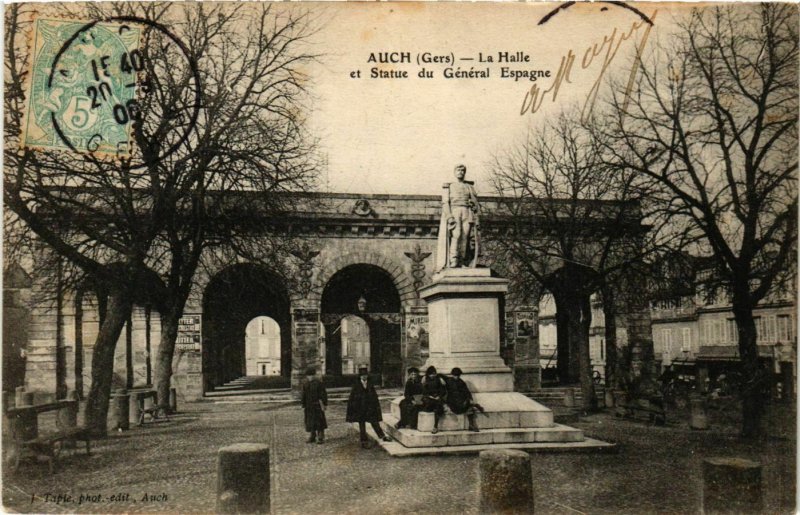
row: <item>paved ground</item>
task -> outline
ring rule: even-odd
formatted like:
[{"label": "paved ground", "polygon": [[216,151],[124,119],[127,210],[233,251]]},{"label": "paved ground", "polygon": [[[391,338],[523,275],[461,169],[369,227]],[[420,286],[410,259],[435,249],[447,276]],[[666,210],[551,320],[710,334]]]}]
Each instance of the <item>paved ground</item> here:
[{"label": "paved ground", "polygon": [[[356,432],[344,423],[344,405],[330,407],[328,439],[324,445],[305,444],[299,406],[200,403],[182,406],[186,410],[169,422],[134,429],[97,443],[91,457],[80,451],[63,459],[60,471],[50,477],[45,464],[25,463],[16,474],[3,476],[3,501],[8,512],[211,512],[214,508],[216,449],[235,442],[267,442],[271,447],[273,509],[277,513],[476,513],[477,479],[477,456],[392,458],[379,449],[361,450]],[[591,436],[619,443],[618,454],[533,454],[533,462],[537,511],[547,513],[589,513],[698,512],[700,500],[701,458],[708,456],[743,456],[763,462],[767,513],[794,511],[795,489],[795,450],[793,410],[773,410],[769,422],[778,436],[754,443],[744,442],[735,437],[735,416],[715,417],[718,425],[710,432],[692,432],[679,417],[669,427],[655,427],[602,414],[587,417],[575,424]],[[73,501],[59,504],[45,496],[70,495]],[[81,495],[98,497],[99,502],[88,501],[78,504]]]}]

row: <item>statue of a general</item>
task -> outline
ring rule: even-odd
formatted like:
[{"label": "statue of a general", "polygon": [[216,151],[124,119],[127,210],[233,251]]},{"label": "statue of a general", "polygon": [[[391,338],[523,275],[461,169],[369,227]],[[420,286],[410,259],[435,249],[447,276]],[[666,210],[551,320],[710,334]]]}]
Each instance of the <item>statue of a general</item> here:
[{"label": "statue of a general", "polygon": [[467,168],[463,165],[457,165],[454,172],[457,182],[448,183],[444,185],[444,191],[442,201],[442,212],[438,236],[436,270],[448,268],[468,267],[472,268],[476,267],[480,248],[478,231],[479,223],[480,207],[474,187],[473,182],[464,180]]}]

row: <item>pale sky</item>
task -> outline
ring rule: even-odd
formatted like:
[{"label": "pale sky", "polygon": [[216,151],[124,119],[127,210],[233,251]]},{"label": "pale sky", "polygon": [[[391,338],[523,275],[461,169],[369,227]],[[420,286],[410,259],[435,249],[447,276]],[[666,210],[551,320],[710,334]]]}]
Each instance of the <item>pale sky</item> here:
[{"label": "pale sky", "polygon": [[[327,22],[315,39],[315,51],[324,53],[319,64],[308,70],[314,81],[310,128],[319,139],[329,163],[320,188],[329,191],[363,193],[440,194],[442,183],[452,180],[452,170],[458,162],[468,166],[468,179],[476,181],[479,193],[492,193],[487,178],[487,164],[493,155],[524,137],[526,130],[565,105],[584,104],[593,83],[600,77],[602,65],[612,33],[615,49],[623,33],[629,33],[634,23],[643,21],[635,12],[608,3],[578,4],[559,12],[542,26],[538,20],[562,4],[485,3],[381,3],[314,4]],[[498,58],[498,52],[528,53],[531,63],[493,63],[489,79],[445,79],[441,74],[448,64],[422,65],[435,73],[433,79],[418,79],[417,54],[427,52],[436,55],[455,55],[455,67],[483,69],[488,65],[477,62],[478,52]],[[544,91],[554,84],[559,65],[570,49],[575,56],[570,83],[562,83],[556,103],[549,92],[541,109],[534,114],[519,115],[525,96],[535,83]],[[371,52],[410,52],[412,64],[393,64],[396,70],[408,70],[409,79],[368,79],[372,63],[367,62]],[[643,23],[630,40],[623,41],[605,74],[629,75],[630,56],[647,28]],[[632,4],[651,18],[659,8],[647,45],[655,44],[660,24],[665,27],[673,19],[668,9],[677,4],[644,4]],[[550,70],[551,78],[540,78],[535,82],[500,78],[500,65],[519,70]],[[582,61],[591,45],[597,45],[599,55],[582,70]],[[350,78],[351,71],[361,70],[361,79]],[[477,60],[461,61],[462,56]]]}]

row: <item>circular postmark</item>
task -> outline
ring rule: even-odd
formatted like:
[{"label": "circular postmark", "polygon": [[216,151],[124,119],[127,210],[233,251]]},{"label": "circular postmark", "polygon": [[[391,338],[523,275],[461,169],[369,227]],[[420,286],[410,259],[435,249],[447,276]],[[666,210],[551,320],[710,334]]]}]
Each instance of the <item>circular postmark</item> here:
[{"label": "circular postmark", "polygon": [[93,159],[110,157],[122,160],[131,168],[142,168],[162,160],[176,152],[188,139],[199,117],[201,98],[200,74],[196,63],[185,44],[160,23],[136,17],[118,16],[82,24],[63,43],[53,59],[44,88],[44,96],[50,101],[49,114],[52,127],[61,143],[71,150]]}]

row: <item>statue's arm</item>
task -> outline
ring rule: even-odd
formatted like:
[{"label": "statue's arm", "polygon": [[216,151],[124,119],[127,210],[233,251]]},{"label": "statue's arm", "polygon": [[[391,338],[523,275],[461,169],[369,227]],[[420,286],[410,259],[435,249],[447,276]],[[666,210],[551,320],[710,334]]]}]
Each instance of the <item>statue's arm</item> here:
[{"label": "statue's arm", "polygon": [[469,189],[471,197],[471,200],[474,206],[474,211],[476,215],[480,215],[481,213],[481,208],[474,186],[470,185]]}]

